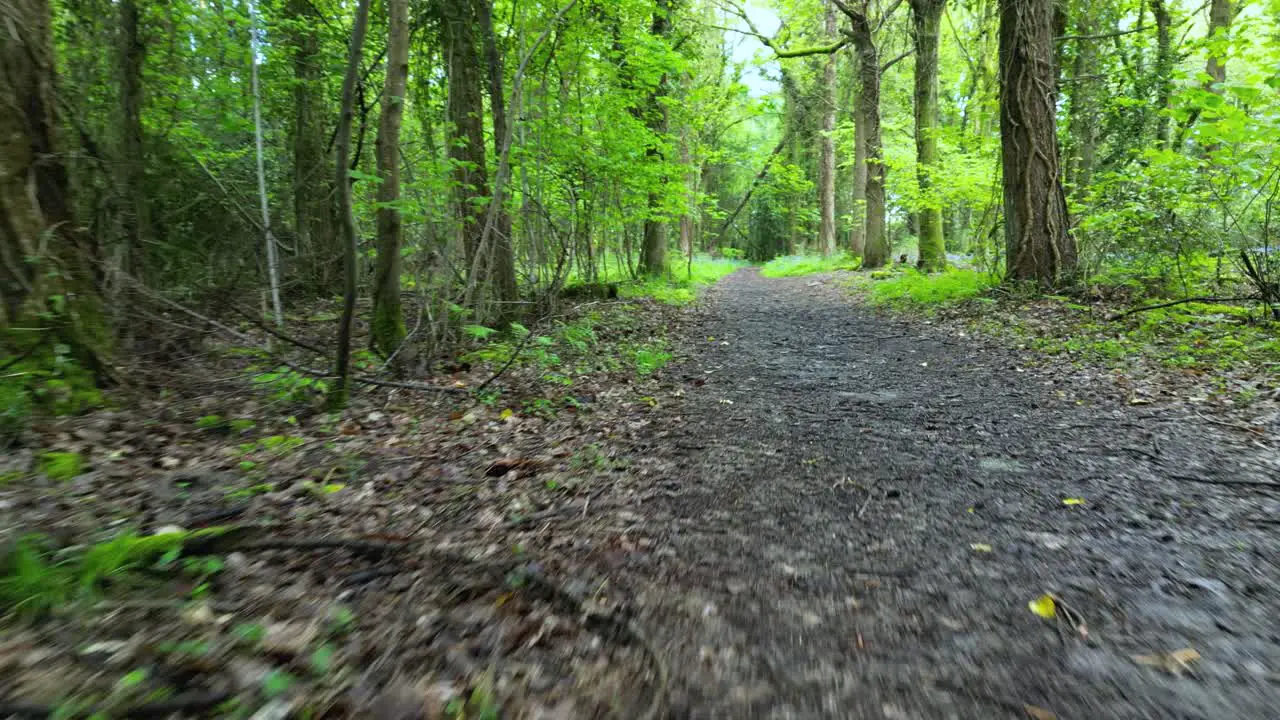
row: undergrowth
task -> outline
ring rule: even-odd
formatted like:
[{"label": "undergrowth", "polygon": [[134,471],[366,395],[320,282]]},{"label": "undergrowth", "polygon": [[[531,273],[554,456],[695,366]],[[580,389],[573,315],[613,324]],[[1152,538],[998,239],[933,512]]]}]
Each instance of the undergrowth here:
[{"label": "undergrowth", "polygon": [[700,255],[695,256],[692,263],[674,262],[667,276],[627,282],[619,285],[619,296],[625,298],[649,297],[659,302],[677,306],[690,304],[695,300],[699,291],[741,268],[749,265],[745,261],[729,258],[715,258]]},{"label": "undergrowth", "polygon": [[950,269],[942,273],[927,274],[912,270],[894,274],[887,279],[873,283],[869,300],[874,304],[927,310],[950,305],[977,297],[996,284],[998,280],[988,273],[970,269]]},{"label": "undergrowth", "polygon": [[764,264],[761,269],[761,276],[773,278],[793,277],[839,270],[858,270],[861,265],[861,260],[843,254],[827,257],[802,255],[796,255],[777,257]]},{"label": "undergrowth", "polygon": [[[0,553],[0,609],[21,617],[37,616],[76,600],[93,599],[112,586],[127,584],[142,570],[151,568],[161,570],[175,564],[185,544],[197,537],[207,537],[221,533],[223,529],[209,529],[193,533],[177,532],[143,536],[128,532],[92,545],[57,549],[47,537],[33,534],[22,537]],[[217,567],[201,561],[200,571],[216,571]]]}]

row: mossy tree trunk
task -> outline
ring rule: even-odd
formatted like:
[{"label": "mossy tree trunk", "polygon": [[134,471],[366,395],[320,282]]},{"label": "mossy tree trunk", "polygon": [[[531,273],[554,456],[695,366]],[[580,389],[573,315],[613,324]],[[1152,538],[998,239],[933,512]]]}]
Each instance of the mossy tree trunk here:
[{"label": "mossy tree trunk", "polygon": [[1069,232],[1067,210],[1060,170],[1060,159],[1056,128],[1056,83],[1053,0],[1000,0],[1000,25],[999,36],[1001,133],[1007,274],[1010,279],[1034,281],[1043,287],[1055,287],[1074,274],[1077,264],[1076,244]]},{"label": "mossy tree trunk", "polygon": [[863,2],[860,6],[839,5],[851,21],[852,39],[858,56],[860,88],[858,104],[864,122],[867,177],[865,192],[865,244],[863,254],[863,268],[870,269],[883,267],[889,259],[890,247],[885,225],[886,203],[885,177],[886,173],[883,157],[880,121],[880,74],[879,55],[867,13],[867,3]]},{"label": "mossy tree trunk", "polygon": [[99,287],[98,252],[93,239],[78,231],[70,213],[67,175],[58,147],[51,7],[47,0],[8,0],[0,5],[0,24],[5,39],[0,44],[0,295],[3,299],[0,340],[7,352],[28,353],[41,344],[66,344],[78,361],[101,381],[108,377],[111,333],[106,324]]},{"label": "mossy tree trunk", "polygon": [[911,0],[915,56],[914,89],[914,103],[917,179],[923,203],[918,212],[919,267],[926,272],[942,271],[946,266],[946,252],[941,209],[933,195],[934,175],[937,171],[938,97],[938,73],[939,39],[944,0]]},{"label": "mossy tree trunk", "polygon": [[[821,253],[825,256],[831,256],[836,250],[835,185],[836,175],[836,161],[833,135],[836,121],[836,52],[827,54],[823,67],[821,90],[821,126],[819,134],[820,154],[818,179],[819,213],[820,217],[818,242]],[[825,5],[824,22],[826,37],[835,37],[837,33],[836,10],[833,4],[828,1]]]},{"label": "mossy tree trunk", "polygon": [[337,262],[341,252],[334,226],[332,188],[329,181],[328,140],[325,134],[325,105],[321,72],[320,35],[313,30],[322,21],[311,0],[288,0],[287,13],[290,21],[288,35],[293,55],[293,80],[294,116],[291,134],[293,167],[292,190],[294,225],[299,253],[306,257],[310,287],[317,293],[326,294],[333,290]]},{"label": "mossy tree trunk", "polygon": [[[666,254],[668,241],[667,222],[663,216],[664,192],[655,188],[648,193],[648,215],[645,221],[640,261],[640,270],[643,275],[656,276],[666,272]],[[646,124],[653,136],[650,147],[646,151],[647,161],[661,165],[665,160],[661,147],[668,129],[668,114],[663,99],[667,93],[668,78],[664,72],[650,97],[649,106],[645,109]],[[671,0],[657,0],[651,24],[651,35],[664,43],[670,29]],[[664,175],[659,182],[665,188],[667,179]]]},{"label": "mossy tree trunk", "polygon": [[[494,228],[490,234],[492,247],[491,254],[492,263],[491,294],[498,307],[494,316],[501,320],[511,320],[516,314],[518,294],[515,266],[513,224],[504,202],[495,209]],[[482,3],[479,9],[488,76],[488,86],[493,130],[494,156],[501,162],[504,146],[508,144],[507,132],[509,127],[504,92],[505,79],[504,64],[492,22],[493,6],[492,0],[478,0]],[[503,197],[509,197],[510,193],[506,192]]]},{"label": "mossy tree trunk", "polygon": [[377,230],[377,257],[373,295],[373,313],[371,340],[374,349],[388,356],[400,346],[406,335],[400,298],[401,253],[403,229],[400,211],[397,205],[400,199],[400,138],[409,66],[409,25],[408,0],[387,0],[388,41],[387,46],[387,63],[377,141],[377,168],[381,180],[377,192],[376,226]]}]

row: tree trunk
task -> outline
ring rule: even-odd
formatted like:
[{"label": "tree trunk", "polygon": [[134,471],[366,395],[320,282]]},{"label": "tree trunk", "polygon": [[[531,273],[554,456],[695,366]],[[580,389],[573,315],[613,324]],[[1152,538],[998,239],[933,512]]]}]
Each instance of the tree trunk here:
[{"label": "tree trunk", "polygon": [[1226,36],[1230,29],[1233,15],[1231,0],[1211,0],[1208,33],[1210,45],[1206,67],[1206,72],[1211,80],[1207,85],[1211,91],[1221,95],[1224,91],[1221,84],[1226,81],[1227,74],[1226,59],[1227,55]]},{"label": "tree trunk", "polygon": [[[497,209],[491,245],[492,289],[494,300],[498,303],[497,318],[506,320],[514,316],[518,297],[512,232],[513,224],[504,204]],[[493,0],[479,0],[483,3],[479,9],[488,71],[488,86],[492,116],[495,157],[501,159],[508,129],[504,92],[504,66],[498,47],[492,22]]]},{"label": "tree trunk", "polygon": [[1076,245],[1068,230],[1067,208],[1061,180],[1055,118],[1056,102],[1053,19],[1053,0],[1000,0],[1001,14],[999,36],[1001,132],[1007,274],[1013,280],[1034,280],[1044,287],[1056,286],[1073,274],[1077,263]]},{"label": "tree trunk", "polygon": [[[640,268],[643,274],[651,276],[662,275],[666,270],[667,228],[666,220],[662,217],[663,193],[652,189],[648,195],[648,215],[645,221]],[[661,165],[665,161],[660,146],[668,129],[668,114],[662,99],[667,93],[667,76],[664,72],[650,98],[649,106],[646,110],[646,123],[653,136],[646,154],[649,162]],[[651,35],[663,43],[670,29],[670,0],[658,0],[652,19]],[[664,176],[660,182],[663,187],[668,180]]]},{"label": "tree trunk", "polygon": [[1171,121],[1169,110],[1173,88],[1173,73],[1176,60],[1172,43],[1172,19],[1166,0],[1152,0],[1153,12],[1157,27],[1157,51],[1155,63],[1156,101],[1156,109],[1159,114],[1156,121],[1156,133],[1157,145],[1162,149],[1168,149],[1171,138]]},{"label": "tree trunk", "polygon": [[[447,104],[447,149],[453,167],[454,203],[460,242],[463,248],[467,269],[473,268],[487,213],[481,198],[489,197],[484,141],[484,114],[480,57],[476,35],[475,0],[447,0],[440,3],[445,67],[449,85]],[[491,269],[483,261],[479,266],[479,277],[467,279],[481,287],[487,280]]]},{"label": "tree trunk", "polygon": [[331,187],[328,180],[327,141],[324,132],[324,108],[323,83],[321,76],[320,37],[312,28],[322,22],[311,0],[289,0],[287,12],[293,23],[288,31],[293,53],[294,89],[294,118],[292,132],[293,175],[292,180],[292,198],[295,232],[299,254],[307,256],[311,288],[319,294],[327,294],[332,288],[332,271],[341,254],[333,224],[333,203],[330,195]]},{"label": "tree trunk", "polygon": [[350,338],[357,295],[358,236],[355,222],[348,166],[356,86],[361,68],[361,61],[369,14],[369,0],[358,0],[353,23],[349,54],[343,85],[340,115],[335,137],[336,157],[335,181],[344,247],[344,303],[338,331],[335,373],[338,377],[329,400],[331,409],[340,410],[347,405],[350,380]]},{"label": "tree trunk", "polygon": [[861,258],[864,254],[866,235],[866,196],[868,176],[867,167],[867,121],[864,109],[864,102],[860,85],[855,97],[853,112],[854,120],[854,160],[852,190],[851,223],[849,245],[851,255]]},{"label": "tree trunk", "polygon": [[377,141],[377,167],[381,182],[377,190],[376,226],[377,230],[377,260],[373,293],[372,346],[387,357],[398,348],[405,338],[405,328],[400,298],[401,251],[403,230],[400,212],[396,205],[400,199],[400,138],[409,66],[409,33],[408,0],[387,0],[388,39],[387,44],[387,63]]},{"label": "tree trunk", "polygon": [[45,333],[9,333],[11,327],[49,328],[60,343],[67,345],[83,366],[103,378],[107,373],[111,334],[105,323],[103,304],[98,285],[97,249],[91,239],[77,232],[70,211],[67,174],[58,148],[52,20],[49,0],[10,0],[0,4],[0,28],[4,28],[4,41],[0,43],[0,299],[0,345],[11,358],[35,350],[30,346],[14,347],[30,336],[47,343]]},{"label": "tree trunk", "polygon": [[863,113],[866,141],[866,230],[863,258],[863,268],[872,269],[884,266],[889,259],[890,248],[885,225],[885,178],[886,170],[883,160],[880,121],[880,77],[879,56],[863,3],[863,11],[850,14],[854,44],[859,58],[859,77],[861,84],[858,109]]},{"label": "tree trunk", "polygon": [[919,267],[926,272],[942,271],[946,266],[946,251],[942,223],[942,214],[936,198],[932,197],[933,176],[937,169],[938,98],[938,71],[939,39],[944,0],[911,0],[915,55],[914,90],[915,135],[917,152],[916,169],[922,204],[918,212]]},{"label": "tree trunk", "polygon": [[256,10],[254,3],[250,0],[247,8],[250,16],[251,83],[255,134],[256,165],[260,207],[263,228],[268,280],[274,320],[277,326],[283,326],[283,316],[280,297],[278,257],[275,239],[271,227],[264,164],[264,146],[261,112],[261,97],[259,81],[258,62],[259,47],[257,31]]},{"label": "tree trunk", "polygon": [[125,238],[118,259],[119,271],[136,272],[140,270],[140,254],[152,232],[148,200],[144,186],[145,154],[141,113],[143,88],[142,73],[146,48],[139,35],[139,11],[135,0],[121,0],[119,4],[120,36],[119,60],[120,82],[121,133],[120,184],[129,206],[124,219]]},{"label": "tree trunk", "polygon": [[[1065,171],[1067,184],[1075,198],[1087,190],[1091,182],[1097,154],[1099,109],[1093,82],[1083,77],[1097,67],[1097,54],[1093,39],[1077,40],[1078,46],[1072,76],[1068,135],[1071,149]],[[1078,24],[1079,32],[1084,35],[1092,34],[1095,26],[1087,11]]]},{"label": "tree trunk", "polygon": [[[823,68],[821,91],[822,110],[819,137],[820,152],[818,182],[820,218],[818,242],[823,256],[831,256],[836,250],[835,186],[836,162],[833,133],[835,129],[836,113],[836,52],[827,55]],[[825,9],[825,31],[827,37],[835,37],[838,31],[835,6],[828,0]]]}]

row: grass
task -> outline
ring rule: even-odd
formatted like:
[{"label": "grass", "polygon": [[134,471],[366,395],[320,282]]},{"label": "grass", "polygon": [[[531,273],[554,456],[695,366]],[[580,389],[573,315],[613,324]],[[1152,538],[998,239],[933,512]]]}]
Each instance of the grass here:
[{"label": "grass", "polygon": [[951,269],[939,274],[926,274],[911,270],[895,274],[889,278],[875,283],[871,288],[870,301],[874,304],[917,309],[926,309],[946,306],[976,297],[997,283],[997,279],[988,273],[969,269]]},{"label": "grass", "polygon": [[41,454],[39,458],[39,471],[51,479],[60,482],[68,481],[81,474],[83,467],[83,460],[79,453],[50,451]]},{"label": "grass", "polygon": [[857,270],[861,265],[860,259],[841,254],[829,257],[792,255],[775,258],[762,266],[761,276],[773,278],[793,277],[839,270]]},{"label": "grass", "polygon": [[680,306],[692,303],[700,290],[713,284],[725,276],[749,264],[744,261],[726,258],[715,258],[700,255],[695,257],[692,263],[681,262],[672,266],[667,276],[627,282],[619,286],[619,296],[625,298],[648,297],[662,303]]}]

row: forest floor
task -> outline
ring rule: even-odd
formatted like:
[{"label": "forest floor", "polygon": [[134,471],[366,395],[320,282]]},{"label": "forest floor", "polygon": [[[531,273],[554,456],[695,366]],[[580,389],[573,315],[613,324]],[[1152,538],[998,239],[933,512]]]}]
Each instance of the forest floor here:
[{"label": "forest floor", "polygon": [[[843,274],[771,279],[746,269],[719,281],[688,311],[644,301],[589,303],[597,346],[586,355],[548,359],[554,340],[506,373],[482,402],[468,395],[493,368],[460,368],[438,394],[387,388],[362,391],[340,418],[243,390],[251,359],[220,349],[212,366],[189,365],[161,384],[185,388],[37,428],[40,447],[81,457],[74,480],[28,477],[0,482],[0,547],[31,530],[47,537],[58,565],[9,569],[0,590],[52,608],[37,618],[0,626],[0,715],[244,717],[624,718],[1270,718],[1280,702],[1280,533],[1280,425],[1251,423],[1172,393],[973,334],[962,319],[926,319],[872,309],[850,292]],[[185,537],[178,550],[144,562],[108,556],[173,531],[233,526],[217,537]],[[97,591],[77,594],[50,578],[61,571]],[[27,451],[9,464],[34,467],[50,456]],[[678,360],[654,374],[663,346]],[[634,357],[639,369],[590,356]],[[139,537],[102,542],[126,527]]]}]

